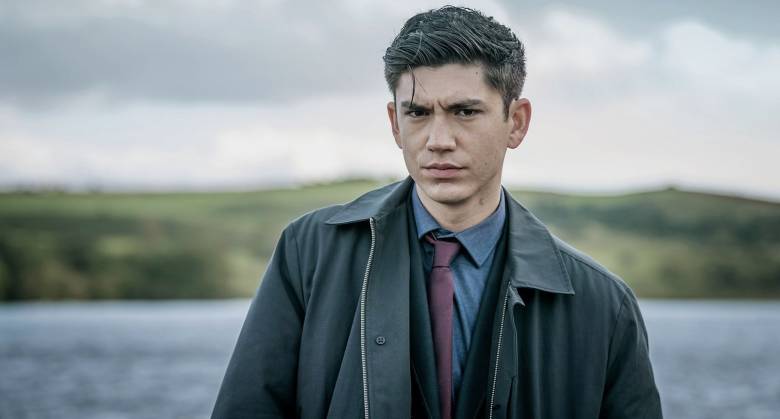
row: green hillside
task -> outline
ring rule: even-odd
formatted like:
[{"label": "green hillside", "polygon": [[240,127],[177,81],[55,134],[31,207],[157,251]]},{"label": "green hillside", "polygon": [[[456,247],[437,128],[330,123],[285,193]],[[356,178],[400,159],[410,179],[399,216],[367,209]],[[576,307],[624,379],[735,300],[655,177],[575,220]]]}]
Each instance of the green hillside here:
[{"label": "green hillside", "polygon": [[[351,181],[333,184],[253,192],[116,194],[112,193],[0,193],[0,300],[61,299],[102,299],[219,298],[252,295],[282,227],[292,219],[314,208],[347,201],[379,184],[371,181]],[[626,279],[641,297],[780,298],[780,204],[670,189],[659,191],[604,197],[563,195],[519,190],[512,193],[563,239],[580,248]]]}]

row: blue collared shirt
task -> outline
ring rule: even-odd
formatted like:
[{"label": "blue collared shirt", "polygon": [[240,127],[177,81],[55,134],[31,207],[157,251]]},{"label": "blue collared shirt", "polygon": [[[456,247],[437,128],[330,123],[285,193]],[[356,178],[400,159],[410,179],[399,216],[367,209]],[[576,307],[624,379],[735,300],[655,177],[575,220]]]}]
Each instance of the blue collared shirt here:
[{"label": "blue collared shirt", "polygon": [[506,212],[503,192],[501,196],[498,208],[489,216],[478,224],[460,232],[455,233],[442,228],[424,207],[416,191],[416,187],[412,187],[412,202],[418,238],[423,244],[424,254],[423,262],[426,279],[430,276],[433,257],[433,246],[422,238],[431,231],[439,238],[454,237],[461,243],[461,250],[451,263],[454,280],[455,301],[453,315],[453,344],[452,348],[453,396],[457,395],[461,383],[473,332],[479,310],[480,304],[494,256],[497,243],[501,235],[506,217]]}]

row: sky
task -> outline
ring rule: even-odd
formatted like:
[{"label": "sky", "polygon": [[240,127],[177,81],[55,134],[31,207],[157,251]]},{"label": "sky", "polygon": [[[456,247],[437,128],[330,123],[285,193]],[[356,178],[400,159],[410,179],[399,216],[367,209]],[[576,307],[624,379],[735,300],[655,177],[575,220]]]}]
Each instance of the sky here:
[{"label": "sky", "polygon": [[[401,153],[393,141],[384,105],[392,98],[383,78],[382,54],[408,16],[445,4],[429,1],[154,0],[3,0],[0,4],[0,188],[35,187],[136,190],[205,189],[244,189],[355,177],[402,178],[406,173]],[[503,183],[515,187],[586,193],[616,193],[670,186],[780,200],[780,24],[780,1],[685,0],[656,2],[611,0],[497,1],[453,3],[477,8],[513,29],[526,46],[528,74],[523,94],[534,106],[529,133],[520,147],[507,153]]]}]

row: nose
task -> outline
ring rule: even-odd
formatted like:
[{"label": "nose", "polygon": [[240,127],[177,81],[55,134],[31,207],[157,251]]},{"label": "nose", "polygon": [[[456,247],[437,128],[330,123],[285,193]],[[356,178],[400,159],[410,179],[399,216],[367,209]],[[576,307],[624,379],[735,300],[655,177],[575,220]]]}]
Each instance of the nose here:
[{"label": "nose", "polygon": [[431,119],[426,146],[429,151],[434,152],[450,151],[455,149],[456,143],[452,128],[445,117],[437,115]]}]

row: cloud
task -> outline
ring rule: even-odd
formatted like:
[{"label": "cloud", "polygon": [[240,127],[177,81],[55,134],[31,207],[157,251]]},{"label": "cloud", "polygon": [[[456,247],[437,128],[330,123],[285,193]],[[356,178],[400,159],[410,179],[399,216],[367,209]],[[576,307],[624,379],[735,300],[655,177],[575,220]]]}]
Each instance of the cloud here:
[{"label": "cloud", "polygon": [[602,22],[587,16],[576,15],[563,10],[553,10],[544,19],[537,36],[531,35],[534,39],[530,54],[534,73],[541,79],[578,79],[608,76],[624,73],[628,70],[635,69],[647,63],[651,57],[651,45],[648,41],[626,39]]},{"label": "cloud", "polygon": [[688,19],[673,22],[645,36],[631,36],[616,30],[601,20],[557,8],[535,24],[525,28],[528,46],[529,76],[527,93],[535,108],[530,132],[522,147],[507,158],[505,179],[539,187],[599,190],[661,185],[666,183],[747,192],[758,195],[780,197],[780,189],[769,180],[780,176],[772,156],[780,154],[780,146],[776,134],[780,126],[774,116],[780,113],[780,63],[777,43],[756,41],[730,35],[702,23]]},{"label": "cloud", "polygon": [[[24,3],[12,3],[0,16],[0,50],[4,63],[0,70],[0,99],[18,106],[49,106],[88,92],[116,102],[147,100],[182,102],[217,102],[284,101],[304,97],[312,92],[335,92],[362,87],[381,80],[380,47],[391,38],[390,29],[381,25],[370,30],[371,21],[353,21],[350,15],[340,16],[338,10],[318,1],[298,6],[268,2],[200,2],[184,7],[178,2],[110,2],[82,1],[64,8],[56,1]],[[376,60],[365,60],[366,56],[375,56]]]},{"label": "cloud", "polygon": [[331,98],[318,97],[281,108],[272,106],[216,105],[192,107],[183,110],[178,106],[154,104],[131,105],[99,115],[97,123],[78,126],[96,114],[90,105],[71,109],[65,113],[26,113],[0,108],[0,183],[7,186],[66,184],[72,187],[147,188],[249,187],[271,184],[284,184],[362,175],[401,176],[405,173],[402,159],[390,135],[384,111],[384,93]]},{"label": "cloud", "polygon": [[720,93],[747,95],[780,99],[780,43],[761,44],[725,35],[712,28],[695,21],[682,21],[669,26],[662,32],[662,51],[661,58],[662,64],[668,72],[680,78],[682,83],[700,89],[715,90]]},{"label": "cloud", "polygon": [[688,95],[688,99],[696,99],[706,106],[732,99],[760,101],[760,106],[777,105],[780,91],[780,43],[771,41],[742,38],[688,18],[663,24],[650,33],[640,35],[621,32],[605,22],[588,15],[558,8],[553,9],[540,20],[522,28],[528,45],[529,86],[539,96],[554,97],[561,102],[566,98],[579,104],[581,100],[603,102],[641,93],[653,97],[660,93],[673,96]]},{"label": "cloud", "polygon": [[[106,0],[76,0],[65,3],[54,0],[12,0],[0,8],[0,56],[4,57],[0,73],[0,101],[29,109],[67,106],[67,101],[87,94],[111,103],[146,101],[225,103],[290,102],[314,95],[373,89],[384,85],[381,57],[405,18],[416,12],[441,5],[433,1],[415,2],[409,1],[368,3],[346,0],[335,2],[304,1],[286,2],[271,0],[260,1]],[[504,10],[493,2],[485,2],[486,10],[499,14]]]},{"label": "cloud", "polygon": [[[403,176],[403,161],[390,136],[383,106],[388,97],[382,77],[381,55],[406,16],[436,5],[406,1],[369,7],[351,0],[323,5],[276,2],[204,1],[183,7],[181,1],[85,1],[66,6],[54,1],[30,1],[0,5],[0,56],[14,57],[0,65],[0,184],[56,183],[154,188],[159,187],[237,186],[324,179],[352,175]],[[518,28],[501,4],[489,3],[486,11],[517,30],[527,46],[529,74],[525,93],[535,106],[529,136],[507,159],[504,179],[507,184],[582,190],[610,190],[670,183],[750,192],[758,195],[780,197],[778,168],[772,157],[780,154],[778,133],[780,59],[776,40],[741,37],[687,17],[641,33],[628,32],[590,15],[557,8]]]}]

